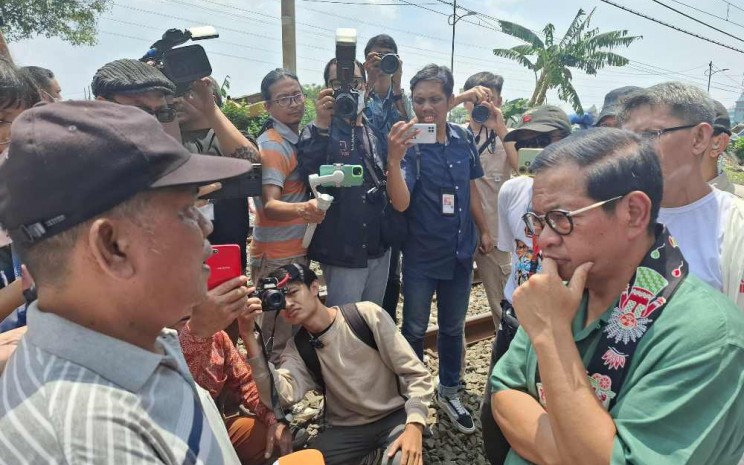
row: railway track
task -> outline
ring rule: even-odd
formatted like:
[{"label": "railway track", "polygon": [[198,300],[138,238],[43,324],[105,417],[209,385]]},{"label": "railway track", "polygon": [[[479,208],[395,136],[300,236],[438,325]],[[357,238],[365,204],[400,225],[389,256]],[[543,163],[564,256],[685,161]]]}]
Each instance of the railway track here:
[{"label": "railway track", "polygon": [[[488,312],[468,317],[465,322],[465,337],[466,345],[470,345],[492,337],[495,332],[492,315]],[[424,339],[424,347],[429,350],[436,351],[437,347],[438,326],[430,326],[427,330]]]}]

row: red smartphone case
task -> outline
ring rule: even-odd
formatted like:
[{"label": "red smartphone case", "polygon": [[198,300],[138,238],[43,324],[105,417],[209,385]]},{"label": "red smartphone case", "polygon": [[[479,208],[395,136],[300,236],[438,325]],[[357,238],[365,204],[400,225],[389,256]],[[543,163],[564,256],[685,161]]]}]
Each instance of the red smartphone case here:
[{"label": "red smartphone case", "polygon": [[232,244],[230,245],[216,245],[212,246],[213,253],[206,263],[210,268],[210,274],[208,280],[208,289],[212,289],[229,280],[237,277],[242,274],[240,246]]}]

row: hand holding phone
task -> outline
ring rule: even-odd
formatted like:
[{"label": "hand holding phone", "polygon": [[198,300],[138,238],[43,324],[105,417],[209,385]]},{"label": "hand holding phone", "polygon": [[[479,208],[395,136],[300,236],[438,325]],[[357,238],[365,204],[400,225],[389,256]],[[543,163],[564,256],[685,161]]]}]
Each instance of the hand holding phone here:
[{"label": "hand holding phone", "polygon": [[532,175],[531,166],[535,159],[543,150],[542,148],[522,148],[518,150],[518,173],[521,175]]},{"label": "hand holding phone", "polygon": [[412,131],[416,131],[415,134],[410,140],[415,144],[432,144],[436,143],[436,124],[432,123],[417,123],[413,125]]}]

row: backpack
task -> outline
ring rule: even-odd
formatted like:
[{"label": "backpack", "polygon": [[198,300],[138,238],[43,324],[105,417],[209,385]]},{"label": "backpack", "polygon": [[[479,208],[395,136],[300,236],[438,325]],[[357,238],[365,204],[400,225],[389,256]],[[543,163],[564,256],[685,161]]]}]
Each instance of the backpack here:
[{"label": "backpack", "polygon": [[[325,393],[325,383],[323,379],[320,363],[316,350],[316,344],[314,339],[303,326],[294,337],[295,344],[300,355],[303,361],[307,367],[313,379],[320,387],[322,392]],[[347,323],[356,337],[372,349],[380,352],[371,329],[359,311],[356,303],[341,305],[340,310]]]}]

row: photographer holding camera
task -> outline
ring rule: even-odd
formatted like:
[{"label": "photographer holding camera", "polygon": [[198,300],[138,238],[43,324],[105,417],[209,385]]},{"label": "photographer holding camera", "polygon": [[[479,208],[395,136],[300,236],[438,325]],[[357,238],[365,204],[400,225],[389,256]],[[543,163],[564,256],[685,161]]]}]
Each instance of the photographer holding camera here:
[{"label": "photographer holding camera", "polygon": [[366,456],[387,447],[384,464],[422,465],[422,436],[432,392],[431,376],[386,313],[374,303],[360,302],[340,307],[326,307],[318,297],[320,285],[316,275],[307,265],[291,264],[278,269],[269,276],[286,291],[280,315],[292,324],[301,326],[300,332],[288,343],[277,365],[267,365],[253,331],[256,317],[261,311],[247,311],[238,318],[242,338],[245,342],[250,364],[263,401],[269,405],[272,378],[282,406],[289,406],[301,400],[308,390],[317,389],[325,394],[325,415],[330,426],[315,439],[311,446],[322,451],[327,465],[344,465],[357,463]]},{"label": "photographer holding camera", "polygon": [[317,115],[315,121],[304,128],[301,134],[298,157],[302,179],[307,179],[310,174],[318,173],[321,165],[333,164],[362,165],[364,182],[361,186],[326,189],[335,198],[322,223],[318,225],[308,251],[308,257],[320,263],[327,286],[327,305],[335,305],[360,301],[370,301],[381,305],[386,288],[390,255],[389,249],[382,241],[382,215],[388,201],[385,189],[385,176],[377,138],[369,126],[364,114],[365,77],[363,65],[355,60],[355,35],[353,41],[337,42],[337,56],[326,65],[324,72],[326,88],[320,92],[316,107]]}]

